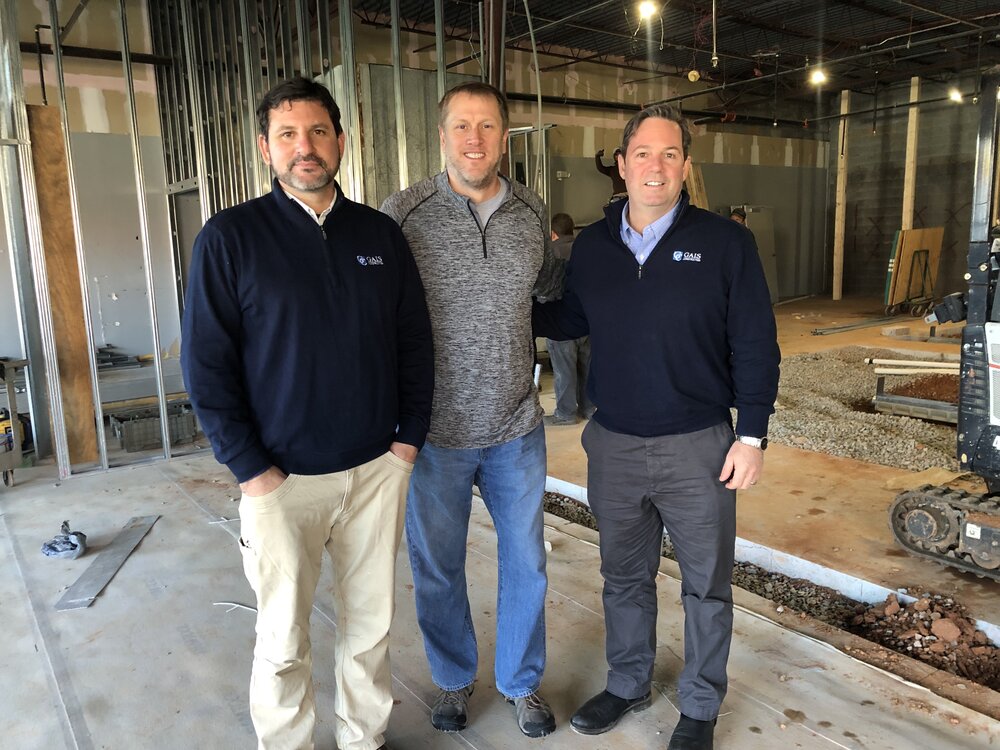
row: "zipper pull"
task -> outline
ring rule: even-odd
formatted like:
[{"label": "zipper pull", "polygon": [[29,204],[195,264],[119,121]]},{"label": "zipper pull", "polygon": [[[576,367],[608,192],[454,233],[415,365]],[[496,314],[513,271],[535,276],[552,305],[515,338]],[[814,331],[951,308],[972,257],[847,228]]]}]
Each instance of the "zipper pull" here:
[{"label": "zipper pull", "polygon": [[638,271],[638,278],[640,281],[642,277],[642,273],[643,267],[640,263]]}]

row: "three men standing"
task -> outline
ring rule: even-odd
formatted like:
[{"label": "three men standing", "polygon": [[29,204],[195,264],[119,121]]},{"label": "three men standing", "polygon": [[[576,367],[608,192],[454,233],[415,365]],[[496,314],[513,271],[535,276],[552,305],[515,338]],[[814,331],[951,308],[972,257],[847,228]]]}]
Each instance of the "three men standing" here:
[{"label": "three men standing", "polygon": [[258,109],[260,153],[275,175],[272,193],[220,212],[207,223],[196,240],[186,298],[182,365],[188,392],[218,460],[228,466],[242,486],[240,547],[246,576],[257,597],[258,612],[250,694],[251,713],[260,749],[311,748],[315,719],[309,622],[324,549],[331,555],[335,582],[335,732],[340,750],[373,750],[382,746],[392,703],[387,637],[393,613],[395,560],[403,524],[403,507],[413,463],[428,431],[433,388],[432,332],[417,268],[398,225],[380,213],[346,199],[334,180],[344,148],[339,109],[325,87],[300,77],[280,83],[265,95]]},{"label": "three men standing", "polygon": [[[184,322],[184,375],[192,401],[218,458],[242,484],[240,544],[246,576],[259,600],[250,701],[260,748],[311,747],[315,720],[308,622],[325,547],[333,559],[336,584],[336,734],[340,750],[381,748],[392,702],[387,647],[403,501],[409,483],[406,525],[418,616],[433,680],[441,690],[430,719],[443,732],[464,729],[478,666],[478,652],[465,580],[466,546],[474,483],[493,519],[499,540],[495,686],[514,705],[519,729],[532,738],[556,729],[551,709],[538,692],[545,664],[545,554],[542,534],[545,446],[538,395],[532,381],[531,291],[552,274],[544,206],[537,195],[498,174],[508,137],[508,109],[503,94],[485,83],[468,83],[450,90],[440,104],[439,133],[447,170],[389,198],[382,208],[394,221],[345,198],[334,181],[344,144],[337,105],[323,86],[297,78],[268,91],[259,108],[261,154],[276,175],[271,194],[223,211],[208,222],[195,243]],[[618,163],[629,197],[606,207],[606,220],[585,228],[574,244],[563,301],[535,307],[536,334],[561,339],[591,338],[594,416],[584,432],[589,501],[599,523],[609,671],[606,689],[579,708],[570,724],[584,735],[606,732],[627,713],[649,706],[657,607],[655,580],[663,528],[670,534],[683,576],[686,663],[679,682],[681,716],[669,750],[711,749],[714,723],[726,690],[726,666],[732,633],[731,581],[735,535],[735,493],[758,481],[776,392],[779,356],[766,281],[749,231],[690,204],[682,186],[690,165],[688,124],[669,106],[640,111],[626,126]],[[276,361],[286,387],[275,387]],[[729,412],[739,410],[735,436]]]},{"label": "three men standing", "polygon": [[[755,484],[762,470],[768,420],[777,394],[779,354],[768,289],[751,233],[734,222],[690,205],[683,184],[689,170],[691,137],[686,120],[671,106],[657,105],[642,110],[626,125],[618,165],[627,185],[628,199],[605,207],[606,219],[584,229],[575,241],[562,302],[535,306],[536,334],[567,339],[590,334],[592,395],[597,411],[581,437],[588,456],[588,500],[599,524],[606,628],[607,687],[575,712],[570,725],[581,734],[598,734],[610,730],[626,713],[648,707],[655,654],[657,602],[655,581],[664,527],[672,541],[682,575],[685,660],[678,687],[681,715],[668,750],[711,750],[715,721],[727,687],[726,666],[731,642],[733,614],[731,584],[735,542],[736,493]],[[734,434],[729,411],[734,406],[739,414]]]},{"label": "three men standing", "polygon": [[447,170],[388,198],[381,209],[398,222],[415,256],[425,288],[435,344],[435,385],[430,433],[414,469],[407,505],[406,527],[418,618],[433,680],[441,692],[432,710],[432,725],[445,732],[464,729],[478,665],[478,650],[464,573],[473,484],[477,485],[496,528],[498,543],[498,591],[495,669],[496,688],[514,705],[519,728],[528,737],[542,737],[556,728],[551,709],[538,692],[545,664],[545,612],[546,580],[542,501],[547,468],[541,409],[532,377],[531,293],[538,279],[550,275],[551,255],[545,250],[548,231],[545,208],[538,195],[498,174],[508,138],[508,107],[504,95],[489,84],[474,82],[453,87],[440,102],[439,133]]}]

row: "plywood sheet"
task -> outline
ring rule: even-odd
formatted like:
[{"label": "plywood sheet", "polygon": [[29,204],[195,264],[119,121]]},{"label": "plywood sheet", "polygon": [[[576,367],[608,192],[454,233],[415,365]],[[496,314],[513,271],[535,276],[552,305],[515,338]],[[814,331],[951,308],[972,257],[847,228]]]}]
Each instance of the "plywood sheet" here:
[{"label": "plywood sheet", "polygon": [[691,166],[685,185],[690,197],[691,204],[710,211],[704,179],[700,165],[695,164]]},{"label": "plywood sheet", "polygon": [[[900,304],[909,300],[932,297],[940,258],[944,227],[931,227],[922,229],[900,230],[901,238],[895,264],[893,288],[890,304]],[[923,269],[926,263],[926,275]]]},{"label": "plywood sheet", "polygon": [[71,463],[89,463],[98,460],[95,419],[83,303],[72,216],[68,167],[60,111],[54,107],[28,105],[27,110],[40,215],[59,372]]}]

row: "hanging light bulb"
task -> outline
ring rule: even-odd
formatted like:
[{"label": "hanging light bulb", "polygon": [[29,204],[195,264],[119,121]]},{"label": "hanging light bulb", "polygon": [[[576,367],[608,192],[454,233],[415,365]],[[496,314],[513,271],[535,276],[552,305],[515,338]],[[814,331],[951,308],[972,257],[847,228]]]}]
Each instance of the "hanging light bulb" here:
[{"label": "hanging light bulb", "polygon": [[824,70],[819,67],[815,67],[811,72],[809,78],[809,82],[814,85],[821,85],[827,81],[827,77]]},{"label": "hanging light bulb", "polygon": [[693,83],[699,81],[701,76],[699,71],[697,69],[693,69],[688,72],[687,77],[689,81]]},{"label": "hanging light bulb", "polygon": [[958,88],[953,87],[949,91],[949,99],[954,102],[959,103],[963,102],[963,98],[962,94]]},{"label": "hanging light bulb", "polygon": [[645,2],[641,2],[638,9],[639,15],[642,20],[646,20],[652,17],[657,11],[656,5],[648,0],[643,1]]}]

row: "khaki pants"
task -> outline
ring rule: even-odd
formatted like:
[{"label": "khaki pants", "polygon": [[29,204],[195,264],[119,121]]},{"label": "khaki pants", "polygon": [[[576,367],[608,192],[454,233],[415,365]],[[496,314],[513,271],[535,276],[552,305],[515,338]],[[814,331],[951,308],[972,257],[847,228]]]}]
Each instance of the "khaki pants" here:
[{"label": "khaki pants", "polygon": [[313,476],[290,475],[277,490],[260,497],[243,496],[240,503],[241,533],[240,542],[245,574],[257,598],[256,640],[250,688],[250,709],[261,750],[299,750],[312,748],[315,717],[310,636],[310,617],[325,547],[333,562],[336,623],[334,672],[336,737],[340,750],[373,750],[381,745],[392,705],[391,680],[388,653],[388,633],[393,613],[395,558],[403,526],[405,498],[412,466],[389,452],[369,462],[342,472]]}]

